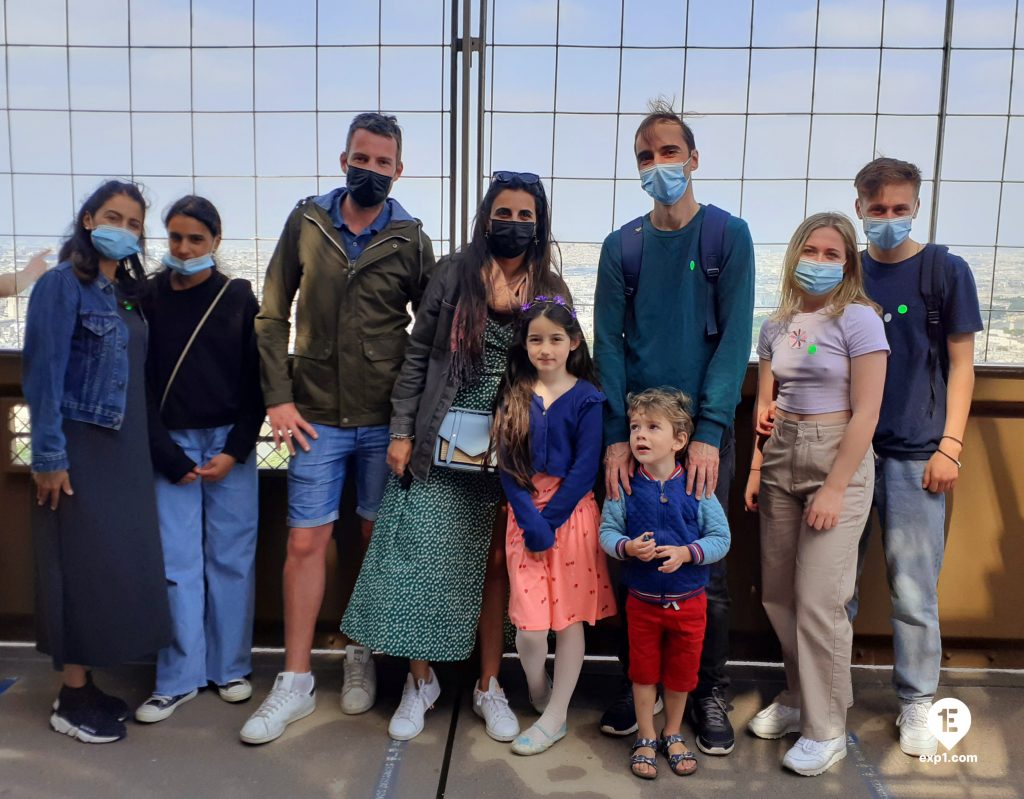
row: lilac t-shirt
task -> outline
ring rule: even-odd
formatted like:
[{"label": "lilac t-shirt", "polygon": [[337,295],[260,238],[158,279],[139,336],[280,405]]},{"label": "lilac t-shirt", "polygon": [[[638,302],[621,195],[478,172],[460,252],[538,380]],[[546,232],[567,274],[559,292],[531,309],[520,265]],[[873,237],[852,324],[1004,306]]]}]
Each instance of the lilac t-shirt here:
[{"label": "lilac t-shirt", "polygon": [[757,349],[759,359],[770,360],[773,374],[779,385],[777,406],[785,412],[804,414],[818,414],[850,410],[850,359],[870,352],[889,351],[883,321],[870,306],[850,303],[839,317],[830,317],[825,309],[810,313],[797,313],[787,322],[768,319],[762,324]]}]

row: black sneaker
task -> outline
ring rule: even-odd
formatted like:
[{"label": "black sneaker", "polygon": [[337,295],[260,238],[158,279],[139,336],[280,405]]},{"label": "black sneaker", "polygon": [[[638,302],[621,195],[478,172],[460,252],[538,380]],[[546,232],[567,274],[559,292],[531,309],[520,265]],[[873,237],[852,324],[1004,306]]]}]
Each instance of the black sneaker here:
[{"label": "black sneaker", "polygon": [[[611,736],[622,737],[635,733],[638,729],[631,683],[624,679],[619,695],[603,714],[599,723],[601,733]],[[663,702],[660,696],[656,700],[653,712],[655,715],[663,711]]]},{"label": "black sneaker", "polygon": [[109,714],[114,716],[118,721],[122,722],[126,720],[130,714],[130,710],[126,702],[119,698],[109,695],[97,687],[93,681],[92,672],[87,672],[87,681],[86,688],[89,689],[98,705]]},{"label": "black sneaker", "polygon": [[[124,722],[130,714],[130,710],[126,702],[118,698],[105,693],[94,684],[91,671],[86,673],[87,680],[86,685],[80,690],[86,691],[92,702],[96,704],[105,712],[115,718],[120,722]],[[59,700],[55,700],[52,707],[55,712],[58,708]]]},{"label": "black sneaker", "polygon": [[692,697],[688,710],[689,721],[696,734],[696,742],[699,749],[707,755],[724,756],[733,751],[735,743],[734,731],[727,714],[729,708],[720,688],[714,687],[710,696],[701,698]]},{"label": "black sneaker", "polygon": [[108,743],[117,741],[127,736],[124,723],[108,712],[104,708],[94,695],[85,688],[73,689],[63,686],[50,719],[50,726],[56,732],[67,735],[85,743]]}]

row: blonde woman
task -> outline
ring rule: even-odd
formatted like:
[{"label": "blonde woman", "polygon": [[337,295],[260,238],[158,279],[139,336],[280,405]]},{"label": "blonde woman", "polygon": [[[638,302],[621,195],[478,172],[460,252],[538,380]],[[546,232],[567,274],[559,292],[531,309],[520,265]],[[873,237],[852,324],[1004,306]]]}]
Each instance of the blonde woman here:
[{"label": "blonde woman", "polygon": [[[801,737],[785,756],[782,765],[806,777],[820,774],[846,756],[845,714],[852,701],[850,666],[852,628],[844,609],[854,590],[858,542],[871,506],[874,476],[871,440],[878,418],[889,348],[877,307],[865,294],[855,231],[848,217],[838,213],[818,213],[805,220],[794,233],[785,255],[779,308],[761,327],[758,344],[759,370],[756,416],[759,436],[745,493],[747,509],[760,511],[763,604],[782,646],[788,687],[747,725],[753,734],[768,739],[799,731]],[[773,424],[768,424],[775,382],[779,384]],[[762,450],[760,436],[771,432]]]}]

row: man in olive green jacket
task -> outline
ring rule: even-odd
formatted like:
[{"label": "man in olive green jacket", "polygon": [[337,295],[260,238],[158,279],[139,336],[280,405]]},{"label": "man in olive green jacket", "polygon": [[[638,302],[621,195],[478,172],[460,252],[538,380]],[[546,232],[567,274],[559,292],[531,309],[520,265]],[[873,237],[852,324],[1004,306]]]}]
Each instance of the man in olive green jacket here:
[{"label": "man in olive green jacket", "polygon": [[[270,694],[241,730],[242,741],[264,744],[280,736],[287,725],[315,710],[315,685],[310,669],[310,652],[316,619],[323,599],[325,559],[350,459],[357,464],[358,507],[364,546],[368,543],[387,479],[386,452],[389,442],[390,395],[405,353],[410,304],[417,306],[435,262],[431,244],[420,223],[387,194],[402,172],[401,131],[394,117],[368,112],[353,119],[340,160],[347,186],[299,202],[288,218],[269,265],[256,329],[262,364],[262,385],[275,444],[285,443],[289,450],[289,539],[283,577],[286,663]],[[375,702],[376,682],[371,652],[353,641],[346,649],[341,705],[345,713],[364,713]],[[297,293],[294,360],[288,357],[292,304]]]}]

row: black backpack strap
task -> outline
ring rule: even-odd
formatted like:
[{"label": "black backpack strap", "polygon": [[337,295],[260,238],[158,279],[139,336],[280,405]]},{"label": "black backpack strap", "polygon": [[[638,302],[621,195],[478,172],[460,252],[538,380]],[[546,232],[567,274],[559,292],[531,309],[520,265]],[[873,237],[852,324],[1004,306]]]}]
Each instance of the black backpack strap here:
[{"label": "black backpack strap", "polygon": [[943,360],[942,350],[943,344],[942,309],[944,298],[945,274],[948,251],[948,247],[934,244],[926,244],[923,249],[920,279],[920,292],[925,304],[926,314],[926,327],[929,345],[928,360],[930,387],[929,416],[934,412],[936,401],[936,387],[937,379]]},{"label": "black backpack strap", "polygon": [[700,236],[700,257],[701,267],[709,286],[706,302],[706,333],[709,337],[718,336],[716,289],[716,285],[725,263],[724,255],[725,247],[725,228],[731,214],[709,203],[705,207]]},{"label": "black backpack strap", "polygon": [[624,286],[624,291],[628,305],[633,299],[637,289],[642,263],[643,239],[643,217],[641,216],[620,227],[621,264]]}]

